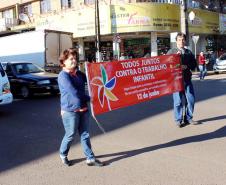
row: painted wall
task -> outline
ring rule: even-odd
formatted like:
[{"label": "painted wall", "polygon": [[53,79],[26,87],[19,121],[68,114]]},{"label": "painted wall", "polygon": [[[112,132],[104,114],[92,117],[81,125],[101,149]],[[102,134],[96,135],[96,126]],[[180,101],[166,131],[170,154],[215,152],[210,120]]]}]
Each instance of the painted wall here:
[{"label": "painted wall", "polygon": [[[178,5],[162,4],[141,3],[131,4],[117,5],[100,5],[100,31],[102,35],[116,33],[140,32],[147,31],[161,31],[174,32],[180,30],[180,9]],[[77,10],[71,10],[63,11],[52,13],[47,16],[41,16],[36,18],[35,23],[36,27],[44,29],[57,29],[74,33],[74,37],[78,37],[91,36],[95,35],[95,9],[92,7],[86,7],[85,9]]]}]

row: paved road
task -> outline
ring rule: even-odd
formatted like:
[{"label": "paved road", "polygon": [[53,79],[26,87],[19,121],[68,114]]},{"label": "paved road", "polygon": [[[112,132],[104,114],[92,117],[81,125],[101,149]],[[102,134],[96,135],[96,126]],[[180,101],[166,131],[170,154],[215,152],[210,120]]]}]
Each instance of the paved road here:
[{"label": "paved road", "polygon": [[87,167],[77,137],[70,152],[69,158],[73,160],[74,165],[70,167],[66,167],[61,164],[58,155],[58,149],[63,132],[59,112],[59,106],[58,97],[47,96],[34,98],[30,100],[17,100],[11,105],[0,107],[0,185],[95,185],[226,185],[226,116],[225,112],[226,98],[226,74],[208,76],[206,80],[202,82],[197,79],[194,80],[197,102],[195,109],[195,119],[200,120],[202,124],[194,126],[189,125],[183,128],[177,128],[173,121],[172,102],[171,95],[148,102],[115,111],[102,115],[97,118],[106,130],[106,134],[103,135],[91,118],[91,131],[93,148],[98,158],[109,164],[103,168]]}]

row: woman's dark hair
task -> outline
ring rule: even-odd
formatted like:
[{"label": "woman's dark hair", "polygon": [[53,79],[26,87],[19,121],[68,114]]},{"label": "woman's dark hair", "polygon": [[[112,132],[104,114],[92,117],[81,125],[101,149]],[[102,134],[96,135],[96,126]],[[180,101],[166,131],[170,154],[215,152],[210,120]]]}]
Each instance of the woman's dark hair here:
[{"label": "woman's dark hair", "polygon": [[72,55],[76,57],[76,59],[78,55],[76,50],[74,48],[71,48],[64,50],[61,54],[59,58],[60,66],[63,67],[64,67],[64,61],[68,59],[69,55]]}]

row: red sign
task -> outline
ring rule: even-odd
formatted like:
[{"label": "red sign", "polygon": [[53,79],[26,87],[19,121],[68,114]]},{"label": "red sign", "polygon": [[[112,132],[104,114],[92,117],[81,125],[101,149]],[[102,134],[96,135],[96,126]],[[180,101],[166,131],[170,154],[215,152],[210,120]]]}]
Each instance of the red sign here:
[{"label": "red sign", "polygon": [[182,73],[180,63],[180,55],[166,55],[155,57],[147,58],[133,59],[121,61],[106,62],[96,63],[86,63],[86,69],[88,80],[88,86],[90,95],[92,98],[92,110],[95,115],[142,102],[165,95],[175,92],[183,90]]}]

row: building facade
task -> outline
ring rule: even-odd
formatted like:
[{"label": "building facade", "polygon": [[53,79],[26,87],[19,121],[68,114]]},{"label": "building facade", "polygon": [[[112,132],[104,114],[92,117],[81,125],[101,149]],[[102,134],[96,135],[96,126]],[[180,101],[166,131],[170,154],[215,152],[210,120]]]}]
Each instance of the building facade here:
[{"label": "building facade", "polygon": [[[124,58],[129,57],[133,57],[137,58],[147,56],[153,56],[165,54],[168,50],[175,42],[175,33],[182,31],[188,34],[188,46],[192,49],[194,53],[198,53],[202,50],[207,51],[211,51],[226,50],[226,17],[226,5],[225,1],[213,0],[99,0],[100,49],[102,60],[107,61],[115,59],[119,59],[122,54]],[[8,35],[26,31],[34,30],[47,29],[64,31],[73,33],[74,45],[79,50],[80,60],[95,60],[96,45],[95,47],[97,22],[95,20],[96,14],[95,0],[7,0],[0,3],[0,36]],[[194,16],[191,20],[189,16],[192,11]],[[196,43],[193,38],[199,39]]]}]

